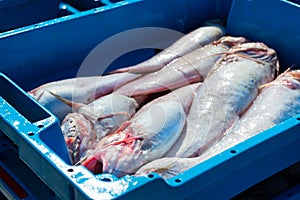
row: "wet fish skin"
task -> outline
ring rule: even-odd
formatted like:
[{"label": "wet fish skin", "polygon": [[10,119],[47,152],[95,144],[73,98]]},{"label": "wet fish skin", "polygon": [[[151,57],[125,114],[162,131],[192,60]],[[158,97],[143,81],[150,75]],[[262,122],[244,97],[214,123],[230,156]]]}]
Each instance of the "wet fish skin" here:
[{"label": "wet fish skin", "polygon": [[[219,154],[243,141],[288,119],[300,113],[300,70],[293,70],[295,71],[286,72],[277,77],[275,80],[260,87],[264,88],[253,103],[251,107],[244,113],[233,129],[228,132],[224,138],[198,157],[190,158],[186,158],[166,157],[155,160],[143,166],[136,172],[136,176],[144,176],[151,172],[155,172],[167,179],[179,174],[196,165],[214,156]],[[284,172],[291,180],[295,179],[299,180],[299,163],[285,170]]]},{"label": "wet fish skin", "polygon": [[75,113],[69,113],[64,119],[61,126],[69,152],[71,158],[74,164],[80,161],[84,156],[89,155],[89,151],[90,152],[95,149],[97,144],[101,139],[107,135],[112,133],[117,130],[122,123],[130,119],[136,111],[138,105],[135,100],[129,97],[122,95],[114,94],[111,94],[101,97],[89,104],[81,104],[72,102],[67,100],[61,99],[63,101],[74,109]]},{"label": "wet fish skin", "polygon": [[248,110],[244,113],[239,121],[231,131],[227,132],[224,138],[200,156],[203,161],[226,150],[249,138],[282,122],[300,113],[300,70],[294,70],[292,71],[283,73],[270,83],[263,86],[264,89],[261,92]]},{"label": "wet fish skin", "polygon": [[[86,158],[82,164],[93,172],[111,173],[119,177],[133,173],[142,165],[162,156],[174,143],[178,137],[185,123],[186,115],[194,94],[194,89],[200,85],[195,83],[193,86],[187,86],[157,99],[156,99],[142,107],[133,117],[130,121],[123,124],[118,131],[102,139],[99,144],[97,149],[93,155]],[[97,169],[97,165],[103,168],[101,170]],[[96,164],[100,162],[102,164]]]},{"label": "wet fish skin", "polygon": [[170,90],[177,88],[182,87],[189,84],[197,82],[202,82],[206,77],[210,70],[218,59],[233,46],[239,44],[246,42],[246,39],[242,37],[235,37],[225,36],[216,41],[212,42],[205,46],[197,49],[189,53],[170,62],[170,63],[160,70],[147,74],[132,81],[115,90],[114,93],[123,94],[129,96],[136,96],[148,94]]},{"label": "wet fish skin", "polygon": [[173,60],[186,54],[213,41],[217,40],[225,34],[225,30],[222,26],[212,25],[210,26],[204,26],[197,29],[189,33],[178,40],[158,54],[147,60],[143,62],[133,66],[116,70],[111,73],[129,72],[140,74],[150,73],[161,69],[167,64]]},{"label": "wet fish skin", "polygon": [[107,94],[111,93],[119,84],[122,85],[140,76],[141,75],[126,73],[115,74],[103,76],[81,77],[66,79],[52,82],[44,84],[28,92],[28,93],[42,105],[46,107],[50,111],[61,121],[62,121],[67,114],[72,111],[70,107],[60,101],[49,92],[51,92],[56,94],[64,98],[75,102],[87,104],[100,97]]},{"label": "wet fish skin", "polygon": [[86,117],[90,121],[94,124],[95,131],[97,136],[97,141],[101,139],[105,136],[116,131],[121,124],[126,121],[130,119],[135,113],[138,106],[139,106],[135,100],[135,99],[123,95],[113,94],[106,95],[94,101],[87,105],[80,106],[77,111],[79,113]]},{"label": "wet fish skin", "polygon": [[164,157],[193,157],[199,155],[222,138],[226,130],[233,126],[239,118],[239,117],[257,96],[259,86],[271,81],[275,76],[278,59],[274,50],[261,43],[245,43],[233,47],[228,54],[221,58],[211,71],[201,87],[198,88],[196,97],[194,99],[187,120],[187,127],[186,131],[182,133],[180,137],[175,144]]}]

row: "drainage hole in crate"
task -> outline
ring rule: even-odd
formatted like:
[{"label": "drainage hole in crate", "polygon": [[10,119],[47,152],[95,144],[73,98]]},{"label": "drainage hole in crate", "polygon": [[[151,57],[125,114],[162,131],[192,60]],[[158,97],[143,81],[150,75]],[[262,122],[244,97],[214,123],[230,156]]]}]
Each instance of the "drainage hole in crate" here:
[{"label": "drainage hole in crate", "polygon": [[175,179],[176,184],[177,183],[181,183],[181,179]]},{"label": "drainage hole in crate", "polygon": [[148,174],[148,178],[154,178],[154,175],[152,174]]},{"label": "drainage hole in crate", "polygon": [[300,121],[300,117],[299,118],[295,118]]},{"label": "drainage hole in crate", "polygon": [[111,182],[114,181],[110,178],[104,177],[100,179],[102,181],[107,182]]},{"label": "drainage hole in crate", "polygon": [[235,150],[230,150],[230,153],[235,154],[238,152]]},{"label": "drainage hole in crate", "polygon": [[39,128],[43,128],[45,126],[43,124],[39,124],[38,127]]},{"label": "drainage hole in crate", "polygon": [[75,171],[71,168],[70,168],[66,171],[71,172]]},{"label": "drainage hole in crate", "polygon": [[28,132],[28,136],[33,136],[35,134],[32,132]]}]

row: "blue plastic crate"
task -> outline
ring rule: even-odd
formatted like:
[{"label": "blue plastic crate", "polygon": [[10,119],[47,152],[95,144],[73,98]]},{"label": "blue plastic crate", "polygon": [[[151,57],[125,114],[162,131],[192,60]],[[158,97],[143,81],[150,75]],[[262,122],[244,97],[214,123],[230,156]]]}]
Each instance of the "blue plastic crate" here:
[{"label": "blue plastic crate", "polygon": [[[194,0],[176,0],[172,4],[156,0],[130,0],[114,2],[102,0],[101,7],[91,8],[96,5],[84,4],[80,1],[72,5],[64,3],[59,5],[68,12],[66,16],[53,19],[26,26],[0,33],[0,103],[0,128],[2,132],[17,144],[19,156],[60,199],[105,199],[110,198],[139,199],[152,199],[156,198],[173,199],[197,198],[210,199],[227,199],[236,195],[260,181],[300,160],[299,150],[300,142],[300,116],[296,116],[194,167],[179,175],[168,180],[164,180],[154,172],[146,177],[138,177],[126,176],[119,179],[108,174],[103,174],[95,176],[81,166],[71,166],[60,129],[58,120],[48,111],[33,100],[23,89],[27,90],[45,82],[57,79],[75,76],[84,59],[93,48],[106,39],[118,33],[135,28],[146,27],[160,27],[172,29],[186,33],[201,25],[204,20],[215,18],[226,20],[228,34],[245,36],[257,41],[262,41],[277,50],[283,69],[294,64],[300,64],[298,53],[300,49],[300,41],[298,34],[300,27],[295,20],[300,18],[299,5],[288,1],[272,0],[233,0],[198,1]],[[154,50],[148,50],[126,55],[115,64],[111,69],[140,61],[153,54]],[[96,63],[101,75],[105,70],[101,63]],[[272,15],[272,24],[270,20],[270,10],[276,10],[279,15]]]}]

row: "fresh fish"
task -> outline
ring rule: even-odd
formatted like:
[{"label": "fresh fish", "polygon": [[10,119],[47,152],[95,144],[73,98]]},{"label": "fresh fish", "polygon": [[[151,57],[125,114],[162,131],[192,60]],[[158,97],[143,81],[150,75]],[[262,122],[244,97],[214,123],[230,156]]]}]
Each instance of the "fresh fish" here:
[{"label": "fresh fish", "polygon": [[119,84],[122,85],[140,76],[141,75],[126,73],[116,74],[104,76],[82,77],[68,79],[47,83],[36,88],[28,92],[32,96],[42,105],[44,106],[56,116],[61,122],[67,114],[67,113],[71,112],[71,108],[59,100],[54,96],[50,92],[54,93],[66,99],[71,100],[75,102],[83,103],[87,104],[100,97],[107,94],[111,93]]},{"label": "fresh fish", "polygon": [[[190,158],[165,157],[160,159],[155,160],[141,167],[136,173],[137,176],[144,176],[151,172],[155,172],[167,179],[179,174],[196,165],[242,142],[251,137],[300,113],[300,70],[286,72],[278,76],[277,79],[260,87],[264,88],[250,107],[236,124],[234,128],[226,134],[224,138],[198,157]],[[294,180],[300,180],[300,168],[298,163],[285,170],[284,173]]]},{"label": "fresh fish", "polygon": [[261,43],[244,43],[233,47],[226,55],[220,59],[210,72],[208,76],[204,81],[202,86],[198,88],[196,97],[194,98],[187,120],[187,127],[186,131],[182,133],[180,137],[165,157],[191,157],[200,155],[204,151],[213,145],[223,137],[226,130],[233,126],[239,118],[239,115],[243,113],[246,109],[257,96],[259,86],[271,81],[274,77],[278,63],[276,52],[265,45]]},{"label": "fresh fish", "polygon": [[135,100],[124,95],[112,94],[107,95],[100,98],[87,105],[85,104],[75,103],[64,99],[54,94],[53,95],[55,96],[66,104],[73,108],[76,113],[69,113],[65,118],[62,123],[61,127],[71,158],[75,164],[84,156],[95,148],[97,143],[105,136],[112,133],[117,130],[122,123],[129,120],[133,115],[136,111],[138,105]]},{"label": "fresh fish", "polygon": [[222,140],[216,144],[211,148],[200,156],[203,161],[226,150],[249,138],[282,122],[300,113],[300,70],[295,70],[293,71],[286,72],[280,75],[272,82],[262,86],[264,88],[248,110],[244,114],[239,121],[232,130],[228,132]]},{"label": "fresh fish", "polygon": [[133,117],[130,121],[124,123],[115,133],[105,137],[100,141],[99,146],[93,155],[86,158],[82,163],[86,168],[95,173],[110,173],[120,177],[124,175],[133,173],[144,164],[160,157],[167,152],[177,139],[184,126],[188,110],[194,96],[194,91],[199,85],[199,83],[184,87],[152,101],[141,108]]},{"label": "fresh fish", "polygon": [[138,106],[137,102],[132,98],[123,95],[115,94],[109,94],[97,99],[91,103],[86,105],[87,104],[76,103],[66,100],[59,98],[67,104],[72,107],[74,111],[82,115],[93,124],[96,135],[97,141],[101,139],[105,136],[117,130],[120,125],[124,122],[129,120],[135,113]]},{"label": "fresh fish", "polygon": [[217,60],[223,55],[221,54],[228,51],[230,47],[241,43],[245,43],[246,39],[242,37],[232,37],[226,36],[203,47],[195,50],[181,57],[174,60],[170,63],[160,70],[143,76],[131,82],[126,84],[119,88],[114,91],[114,93],[123,94],[129,96],[136,96],[154,93],[169,90],[176,88],[182,87],[191,83],[202,82],[206,77],[208,73]]},{"label": "fresh fish", "polygon": [[143,73],[148,73],[153,72],[159,70],[174,59],[182,56],[198,48],[206,45],[213,41],[217,40],[225,34],[225,29],[220,26],[204,26],[195,30],[184,36],[158,54],[151,58],[143,62],[133,66],[125,68],[118,69],[112,72],[113,73],[127,72],[145,74]]}]

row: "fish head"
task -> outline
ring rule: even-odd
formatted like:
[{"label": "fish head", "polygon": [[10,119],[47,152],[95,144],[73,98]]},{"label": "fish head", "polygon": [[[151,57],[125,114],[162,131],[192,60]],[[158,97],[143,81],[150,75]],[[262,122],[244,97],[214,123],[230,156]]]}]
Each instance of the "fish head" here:
[{"label": "fish head", "polygon": [[93,127],[89,120],[88,120],[82,115],[78,113],[69,113],[64,119],[61,125],[61,129],[63,134],[70,157],[73,163],[74,163],[78,162],[81,157],[85,154],[86,150],[87,150],[93,147],[89,144],[93,144],[94,136],[94,132]]},{"label": "fish head", "polygon": [[272,74],[278,74],[279,72],[279,62],[277,54],[275,50],[271,48],[269,48],[266,44],[259,42],[246,42],[248,43],[239,44],[231,48],[228,53],[229,54],[246,58],[253,60],[259,63],[265,63],[263,64],[269,63],[271,67],[271,69],[274,73]]},{"label": "fish head", "polygon": [[82,163],[87,169],[94,173],[109,173],[119,177],[126,175],[135,173],[135,172],[148,158],[147,157],[148,153],[147,152],[151,147],[147,140],[141,137],[134,137],[129,134],[125,132],[120,132],[117,138],[110,135],[102,139],[102,143],[99,147],[97,152],[86,158]]}]

